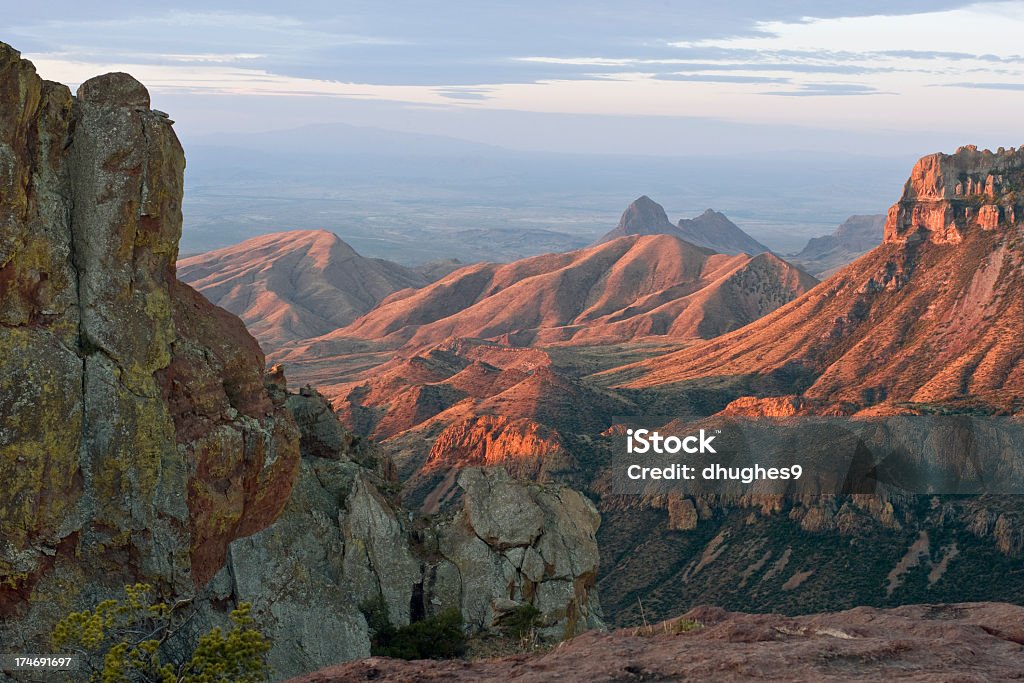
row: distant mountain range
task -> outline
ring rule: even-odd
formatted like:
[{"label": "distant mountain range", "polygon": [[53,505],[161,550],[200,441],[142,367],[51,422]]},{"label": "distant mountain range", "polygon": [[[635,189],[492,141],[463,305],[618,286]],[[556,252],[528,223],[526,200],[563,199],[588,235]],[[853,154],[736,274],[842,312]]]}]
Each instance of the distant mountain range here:
[{"label": "distant mountain range", "polygon": [[741,254],[755,255],[770,251],[770,249],[748,235],[723,214],[710,209],[694,219],[681,219],[676,226],[671,223],[663,207],[645,195],[635,200],[624,212],[617,227],[605,234],[597,244],[628,235],[646,235],[663,234],[675,236],[692,244],[725,254]]},{"label": "distant mountain range", "polygon": [[825,278],[882,243],[886,214],[860,215],[852,216],[842,223],[832,234],[810,239],[803,250],[787,259],[803,268],[817,277]]}]

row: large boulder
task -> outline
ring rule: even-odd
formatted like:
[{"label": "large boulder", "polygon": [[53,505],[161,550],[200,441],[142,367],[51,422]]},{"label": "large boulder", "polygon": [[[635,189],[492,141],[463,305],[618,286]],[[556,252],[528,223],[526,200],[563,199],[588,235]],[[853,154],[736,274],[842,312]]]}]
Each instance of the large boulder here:
[{"label": "large boulder", "polygon": [[438,552],[458,570],[462,583],[459,607],[471,629],[484,630],[497,626],[504,615],[518,606],[529,604],[539,610],[543,634],[562,639],[603,625],[595,584],[599,560],[596,533],[600,523],[600,516],[591,502],[578,492],[558,484],[544,485],[513,479],[502,469],[468,468],[460,474],[458,483],[463,493],[463,508],[438,530]]}]

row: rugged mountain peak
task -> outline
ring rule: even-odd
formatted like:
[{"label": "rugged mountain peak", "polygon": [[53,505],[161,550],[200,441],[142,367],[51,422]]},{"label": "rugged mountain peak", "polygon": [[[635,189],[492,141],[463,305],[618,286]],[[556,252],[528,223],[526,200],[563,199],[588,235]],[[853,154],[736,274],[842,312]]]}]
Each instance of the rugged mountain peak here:
[{"label": "rugged mountain peak", "polygon": [[954,154],[935,153],[921,158],[915,165],[900,200],[889,209],[885,229],[885,242],[905,242],[911,239],[924,239],[937,243],[960,243],[969,229],[992,230],[1006,224],[1015,224],[1022,216],[1022,201],[1020,193],[1024,188],[1024,146],[1019,149],[978,150],[975,145],[960,147]]},{"label": "rugged mountain peak", "polygon": [[674,227],[668,218],[664,208],[646,195],[642,195],[628,206],[621,216],[617,229],[623,231],[623,234],[655,234],[667,231],[672,232]]}]

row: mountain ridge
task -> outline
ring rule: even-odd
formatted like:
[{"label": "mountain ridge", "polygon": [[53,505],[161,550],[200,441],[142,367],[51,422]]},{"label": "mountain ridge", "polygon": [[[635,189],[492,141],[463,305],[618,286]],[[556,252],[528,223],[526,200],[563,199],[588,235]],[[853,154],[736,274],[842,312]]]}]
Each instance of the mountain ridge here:
[{"label": "mountain ridge", "polygon": [[[401,289],[422,287],[432,281],[425,273],[388,261],[363,257],[336,235],[324,230],[296,230],[255,237],[233,246],[181,259],[177,265],[179,277],[196,288],[214,303],[238,315],[266,348],[272,349],[288,341],[319,336],[345,325],[371,309],[385,297]],[[442,273],[450,267],[443,264],[436,272]]]},{"label": "mountain ridge", "polygon": [[809,292],[754,323],[722,337],[654,361],[645,361],[620,370],[623,386],[634,387],[673,384],[710,377],[774,377],[780,391],[789,391],[824,404],[849,404],[851,410],[879,404],[979,401],[997,410],[1019,411],[1024,399],[1024,342],[1009,330],[1024,321],[1024,293],[1018,283],[1022,260],[1022,214],[1016,188],[1024,188],[1024,152],[1016,150],[980,151],[968,145],[951,155],[933,154],[918,160],[899,200],[887,213],[884,243]]},{"label": "mountain ridge", "polygon": [[762,315],[814,285],[814,278],[769,253],[756,256],[716,254],[670,235],[631,235],[581,250],[528,258],[506,264],[478,264],[459,269],[425,288],[397,292],[384,299],[376,308],[344,328],[324,336],[327,340],[348,337],[417,346],[436,344],[450,337],[498,338],[517,346],[546,343],[625,341],[648,335],[667,335],[679,338],[716,335]]}]

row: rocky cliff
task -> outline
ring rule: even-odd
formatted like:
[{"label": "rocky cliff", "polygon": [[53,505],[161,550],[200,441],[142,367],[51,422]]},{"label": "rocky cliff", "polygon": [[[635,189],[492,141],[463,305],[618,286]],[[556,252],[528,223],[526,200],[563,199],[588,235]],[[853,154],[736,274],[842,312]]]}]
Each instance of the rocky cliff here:
[{"label": "rocky cliff", "polygon": [[183,154],[168,117],[151,109],[147,90],[127,74],[109,74],[84,82],[74,98],[66,87],[39,79],[32,64],[0,43],[0,348],[0,478],[6,482],[0,494],[0,641],[12,645],[31,638],[60,611],[118,585],[143,579],[170,593],[187,595],[206,583],[224,563],[229,542],[273,522],[288,498],[299,458],[298,435],[288,411],[264,389],[264,359],[259,347],[236,318],[218,309],[176,279],[174,267],[181,227]]},{"label": "rocky cliff", "polygon": [[[603,624],[595,586],[598,564],[596,533],[600,519],[593,505],[580,494],[561,485],[537,485],[511,479],[502,471],[467,469],[460,475],[447,512],[430,520],[412,516],[397,503],[397,486],[387,460],[340,428],[336,420],[316,417],[330,414],[326,400],[315,392],[304,390],[287,398],[303,429],[303,457],[292,495],[279,519],[264,530],[230,544],[227,564],[210,584],[208,605],[252,602],[255,616],[274,644],[268,657],[278,676],[289,676],[370,654],[372,634],[364,612],[376,604],[383,605],[391,623],[399,626],[455,608],[461,612],[471,635],[495,629],[503,616],[528,603],[538,609],[541,634],[555,641]],[[208,606],[193,624],[196,634],[223,621],[223,614]]]}]

